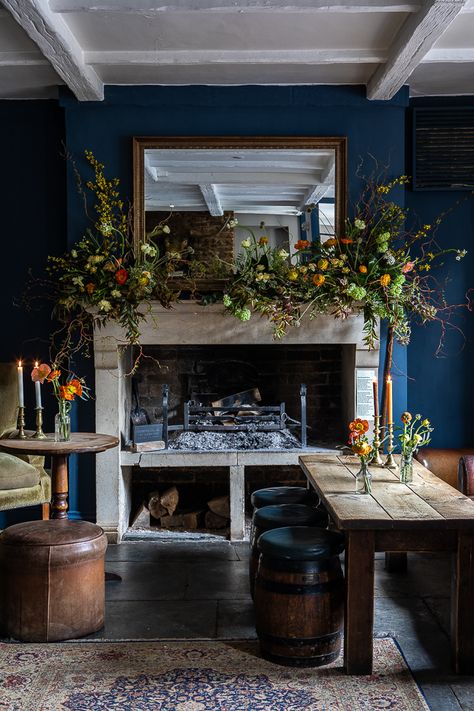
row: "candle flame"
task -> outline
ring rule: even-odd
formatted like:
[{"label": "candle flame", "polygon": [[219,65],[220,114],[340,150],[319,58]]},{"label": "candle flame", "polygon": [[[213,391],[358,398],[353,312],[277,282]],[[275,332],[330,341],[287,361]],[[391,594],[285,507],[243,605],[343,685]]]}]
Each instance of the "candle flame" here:
[{"label": "candle flame", "polygon": [[38,368],[39,363],[37,362],[39,361],[35,361],[35,368]]},{"label": "candle flame", "polygon": [[392,381],[392,379],[390,375],[388,376],[387,377],[387,383]]},{"label": "candle flame", "polygon": [[22,367],[22,360],[20,359],[18,363],[18,366],[19,368]]}]

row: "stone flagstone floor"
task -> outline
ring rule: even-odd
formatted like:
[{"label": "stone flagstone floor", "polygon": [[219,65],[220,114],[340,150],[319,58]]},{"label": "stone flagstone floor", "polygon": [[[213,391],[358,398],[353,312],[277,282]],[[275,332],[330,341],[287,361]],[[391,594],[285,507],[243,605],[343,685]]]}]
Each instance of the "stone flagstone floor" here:
[{"label": "stone flagstone floor", "polygon": [[[248,544],[231,544],[225,541],[191,542],[148,541],[109,546],[107,553],[107,570],[122,575],[122,582],[106,582],[106,622],[104,630],[85,639],[113,639],[220,638],[245,639],[255,637],[252,602],[248,592]],[[387,573],[384,569],[384,557],[379,555],[376,561],[376,581],[375,634],[390,634],[396,638],[415,677],[422,689],[433,711],[474,711],[474,677],[456,677],[450,670],[449,603],[451,571],[449,557],[409,554],[408,573]]]}]

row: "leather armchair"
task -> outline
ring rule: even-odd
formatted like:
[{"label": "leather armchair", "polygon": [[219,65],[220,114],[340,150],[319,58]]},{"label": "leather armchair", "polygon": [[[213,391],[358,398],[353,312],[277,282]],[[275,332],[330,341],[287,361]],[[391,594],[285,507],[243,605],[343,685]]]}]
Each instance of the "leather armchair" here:
[{"label": "leather armchair", "polygon": [[455,488],[459,489],[463,493],[469,496],[474,494],[474,448],[444,449],[425,447],[418,451],[415,456],[418,461],[440,478]]},{"label": "leather armchair", "polygon": [[[44,458],[30,455],[20,456],[15,456],[0,452],[0,511],[8,510],[37,505],[42,505],[42,519],[49,519],[51,494],[51,481],[50,477],[44,468]],[[17,373],[15,364],[9,363],[0,363],[0,437],[5,438],[12,434],[16,429],[17,406],[18,402],[17,391]]]}]

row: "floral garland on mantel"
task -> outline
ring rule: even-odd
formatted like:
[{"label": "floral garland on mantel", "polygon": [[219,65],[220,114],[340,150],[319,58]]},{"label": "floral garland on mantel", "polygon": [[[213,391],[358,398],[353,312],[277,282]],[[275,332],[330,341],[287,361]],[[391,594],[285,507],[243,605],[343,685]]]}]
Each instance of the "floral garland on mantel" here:
[{"label": "floral garland on mantel", "polygon": [[[252,310],[267,317],[272,323],[275,337],[282,337],[290,326],[298,326],[305,315],[329,314],[337,318],[363,313],[365,338],[368,347],[375,347],[377,319],[386,319],[398,340],[405,345],[410,340],[410,318],[416,315],[423,323],[437,319],[446,324],[453,308],[446,303],[443,291],[432,276],[432,268],[443,265],[449,252],[459,261],[467,252],[462,249],[441,249],[433,236],[444,215],[412,232],[406,231],[407,211],[389,199],[389,194],[395,186],[405,185],[409,178],[402,176],[386,184],[368,180],[353,219],[346,222],[345,233],[320,242],[296,241],[296,254],[291,257],[285,250],[270,248],[263,223],[258,237],[249,229],[249,238],[242,243],[243,251],[232,264],[221,264],[221,273],[228,277],[223,299],[225,310],[243,321],[249,320]],[[84,154],[94,173],[94,179],[84,183],[76,169],[79,190],[87,207],[87,196],[94,195],[94,217],[84,235],[72,249],[61,257],[48,256],[49,279],[31,282],[25,299],[30,302],[40,286],[54,302],[54,314],[62,326],[52,337],[52,359],[59,364],[81,349],[88,352],[95,325],[100,327],[112,318],[122,326],[130,344],[140,344],[140,321],[148,315],[153,299],[168,309],[179,298],[179,292],[171,280],[175,271],[187,262],[199,275],[199,268],[188,253],[163,251],[158,245],[170,231],[167,218],[154,228],[152,239],[146,238],[134,249],[129,215],[119,194],[119,180],[105,178],[104,167],[89,150]]]}]

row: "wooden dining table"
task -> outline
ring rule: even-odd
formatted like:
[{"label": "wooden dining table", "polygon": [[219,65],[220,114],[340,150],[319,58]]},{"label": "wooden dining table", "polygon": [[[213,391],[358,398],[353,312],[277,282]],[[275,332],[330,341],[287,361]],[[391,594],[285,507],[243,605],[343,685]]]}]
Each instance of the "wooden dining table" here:
[{"label": "wooden dining table", "polygon": [[414,461],[413,482],[406,484],[401,483],[397,471],[379,467],[370,468],[373,475],[371,494],[355,494],[355,475],[359,468],[357,459],[351,456],[331,454],[301,455],[299,462],[310,484],[318,493],[336,528],[345,534],[345,565],[346,591],[344,637],[344,667],[347,674],[372,674],[373,656],[374,585],[374,558],[376,552],[448,552],[453,554],[453,573],[451,583],[451,642],[454,671],[463,674],[474,674],[474,502],[440,479],[418,462]]}]

